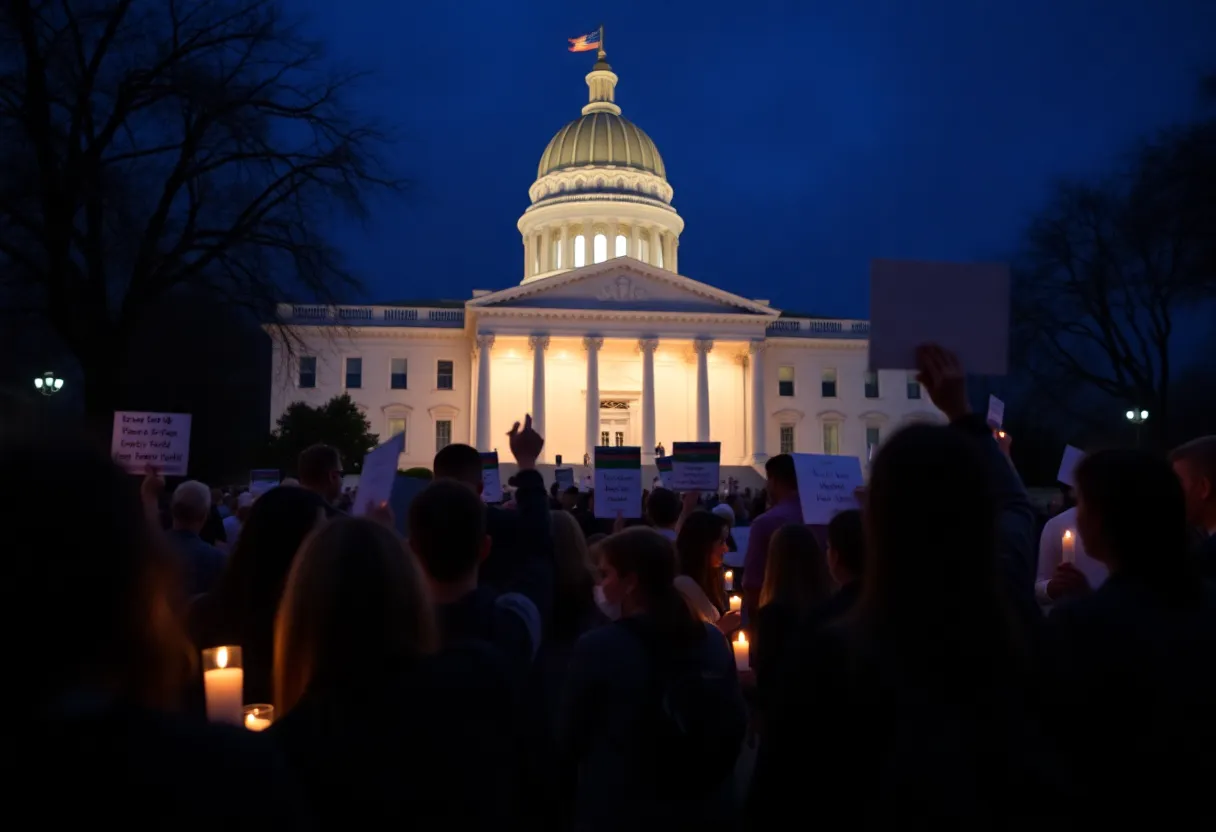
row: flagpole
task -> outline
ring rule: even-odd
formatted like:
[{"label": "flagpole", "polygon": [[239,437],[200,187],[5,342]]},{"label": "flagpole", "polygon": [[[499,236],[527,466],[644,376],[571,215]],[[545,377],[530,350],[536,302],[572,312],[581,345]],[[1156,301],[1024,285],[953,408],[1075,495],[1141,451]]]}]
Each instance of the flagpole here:
[{"label": "flagpole", "polygon": [[604,27],[602,23],[599,27],[599,52],[597,57],[601,59],[605,58],[606,54],[604,46]]}]

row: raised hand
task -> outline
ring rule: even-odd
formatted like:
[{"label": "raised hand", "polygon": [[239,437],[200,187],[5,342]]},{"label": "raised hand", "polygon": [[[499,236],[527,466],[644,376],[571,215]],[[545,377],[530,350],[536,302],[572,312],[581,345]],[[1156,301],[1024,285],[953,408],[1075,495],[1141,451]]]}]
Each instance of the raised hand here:
[{"label": "raised hand", "polygon": [[523,429],[520,428],[520,423],[516,422],[508,433],[510,450],[521,470],[534,468],[537,460],[543,448],[544,440],[534,429],[531,415],[526,413]]},{"label": "raised hand", "polygon": [[934,405],[952,421],[967,415],[970,411],[967,396],[964,370],[956,355],[936,344],[925,344],[917,348],[918,380],[925,389]]}]

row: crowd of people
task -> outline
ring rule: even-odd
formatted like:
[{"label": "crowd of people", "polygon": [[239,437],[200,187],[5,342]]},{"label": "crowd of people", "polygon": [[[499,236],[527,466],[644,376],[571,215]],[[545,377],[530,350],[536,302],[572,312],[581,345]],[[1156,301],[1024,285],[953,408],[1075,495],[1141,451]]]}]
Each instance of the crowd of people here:
[{"label": "crowd of people", "polygon": [[[1216,815],[1209,793],[1216,727],[1216,436],[1198,439],[1165,458],[1130,450],[1094,450],[1078,466],[1069,514],[1043,525],[1003,447],[968,405],[963,370],[953,355],[930,345],[919,350],[920,382],[949,425],[909,425],[877,452],[858,504],[821,528],[804,525],[792,458],[771,457],[760,503],[652,489],[639,520],[594,518],[592,495],[550,490],[535,467],[544,443],[527,418],[507,435],[517,469],[509,504],[486,506],[478,451],[454,444],[435,454],[430,482],[410,504],[404,539],[385,504],[359,517],[342,510],[342,460],[320,445],[302,454],[295,482],[231,500],[192,480],[168,492],[155,474],[137,486],[89,442],[58,436],[7,437],[0,444],[8,601],[10,791],[43,825],[109,821],[140,829],[762,829],[826,823],[831,827],[1048,828],[1144,820],[1201,827]],[[244,702],[273,705],[274,723],[261,733],[208,720],[200,651],[223,645],[240,646]],[[736,526],[750,526],[741,566],[724,578]]]}]

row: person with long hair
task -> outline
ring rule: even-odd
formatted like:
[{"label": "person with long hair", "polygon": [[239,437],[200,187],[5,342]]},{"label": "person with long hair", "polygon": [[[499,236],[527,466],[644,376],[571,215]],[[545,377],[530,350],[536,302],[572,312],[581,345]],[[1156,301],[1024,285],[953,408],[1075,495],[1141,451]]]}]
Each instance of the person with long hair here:
[{"label": "person with long hair", "polygon": [[[134,481],[90,442],[61,429],[50,436],[9,435],[0,445],[0,490],[0,514],[8,537],[0,567],[0,583],[10,595],[0,607],[6,634],[5,661],[21,682],[12,689],[20,698],[0,734],[7,758],[20,764],[7,766],[6,785],[13,795],[56,797],[38,801],[39,822],[55,828],[75,828],[98,823],[135,829],[208,828],[240,819],[234,828],[309,828],[280,755],[245,729],[211,724],[175,713],[183,686],[198,664],[174,608],[180,589],[170,543],[148,520]],[[258,783],[255,790],[231,790],[232,782]],[[227,795],[223,800],[200,800],[200,795]]]},{"label": "person with long hair", "polygon": [[740,612],[729,611],[724,586],[722,568],[730,528],[726,520],[717,514],[698,509],[687,514],[677,534],[675,543],[679,572],[675,580],[675,586],[701,618],[728,634],[738,629],[740,622]]},{"label": "person with long hair", "polygon": [[279,610],[275,632],[274,687],[278,719],[269,731],[308,793],[322,829],[453,825],[477,829],[503,807],[494,790],[495,776],[506,769],[505,727],[509,697],[505,675],[485,651],[473,646],[440,654],[434,609],[422,569],[395,531],[371,519],[340,517],[326,523],[307,540],[293,563]]},{"label": "person with long hair", "polygon": [[607,601],[621,607],[621,621],[586,633],[577,643],[570,664],[558,718],[560,746],[573,780],[575,829],[617,830],[634,825],[644,816],[649,828],[683,828],[731,822],[733,799],[732,774],[746,727],[746,714],[731,648],[717,628],[699,619],[675,587],[675,563],[670,542],[654,530],[637,526],[609,536],[598,544],[602,557],[602,585]]},{"label": "person with long hair", "polygon": [[[859,603],[844,621],[801,637],[769,710],[749,799],[750,820],[762,827],[802,807],[804,783],[811,782],[840,805],[850,807],[851,822],[860,827],[929,823],[950,828],[998,828],[1055,816],[1064,790],[1058,758],[1037,715],[1037,684],[1030,649],[1033,603],[1036,518],[1023,486],[982,418],[970,412],[962,367],[951,353],[930,345],[918,351],[921,384],[951,425],[912,425],[897,432],[881,447],[873,463],[863,510],[868,551]],[[805,754],[813,744],[821,753]]]},{"label": "person with long hair", "polygon": [[[1103,820],[1152,813],[1170,825],[1211,826],[1216,816],[1208,794],[1208,770],[1194,762],[1208,756],[1216,742],[1216,723],[1211,714],[1216,688],[1212,659],[1216,654],[1216,589],[1201,578],[1200,564],[1190,546],[1185,500],[1181,483],[1164,459],[1135,450],[1106,450],[1088,454],[1075,469],[1078,531],[1090,556],[1110,570],[1101,586],[1057,603],[1049,617],[1045,641],[1053,660],[1052,716],[1059,735],[1067,738],[1082,780],[1081,801]],[[1084,575],[1078,570],[1076,583],[1085,586]]]}]

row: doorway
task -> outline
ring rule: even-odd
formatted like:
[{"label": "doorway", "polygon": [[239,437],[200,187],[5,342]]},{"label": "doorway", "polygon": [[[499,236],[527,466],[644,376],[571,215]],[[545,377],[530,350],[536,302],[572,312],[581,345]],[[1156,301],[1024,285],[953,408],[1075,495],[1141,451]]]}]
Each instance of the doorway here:
[{"label": "doorway", "polygon": [[599,442],[600,446],[619,447],[633,445],[630,414],[627,401],[605,400],[601,402],[600,415]]}]

